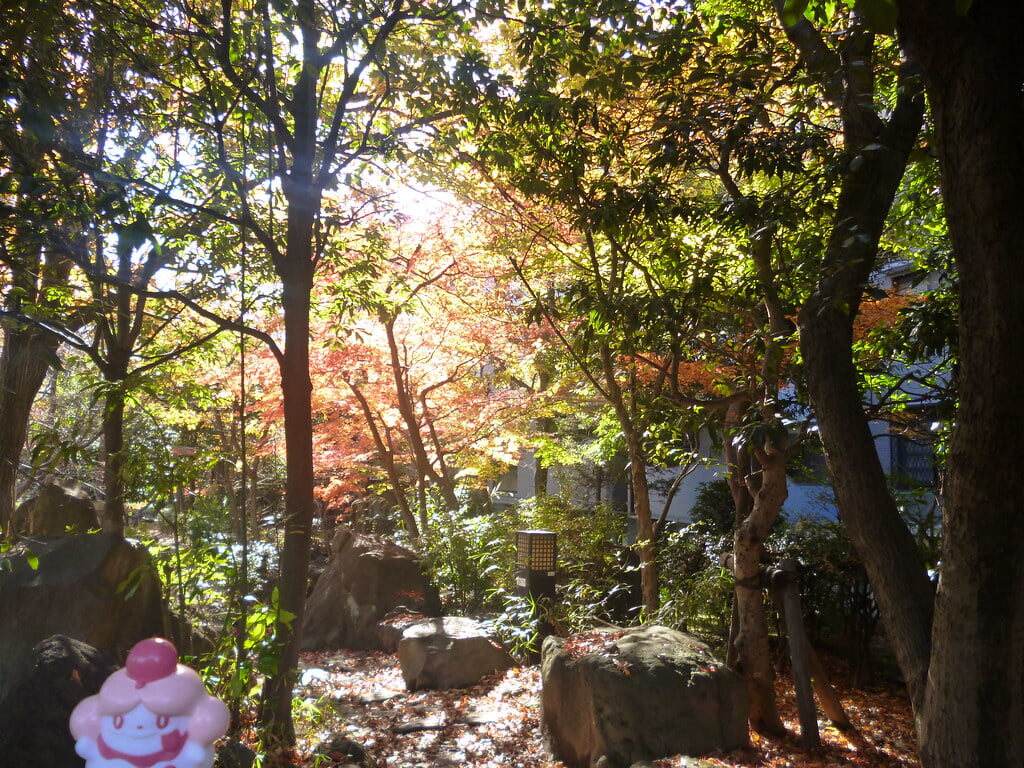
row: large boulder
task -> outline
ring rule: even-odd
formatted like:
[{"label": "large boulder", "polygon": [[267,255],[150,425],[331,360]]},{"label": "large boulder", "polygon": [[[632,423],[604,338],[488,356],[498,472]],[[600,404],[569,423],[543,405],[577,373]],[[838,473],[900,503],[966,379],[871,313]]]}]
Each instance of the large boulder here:
[{"label": "large boulder", "polygon": [[413,624],[428,617],[418,612],[410,611],[406,606],[399,606],[387,613],[383,619],[375,626],[382,650],[389,653],[397,652],[399,644],[405,630]]},{"label": "large boulder", "polygon": [[308,599],[302,633],[302,650],[319,650],[354,649],[383,650],[376,626],[390,611],[400,606],[428,615],[437,615],[439,611],[438,601],[425,573],[422,559],[413,552],[377,536],[353,533],[349,528],[340,528],[332,542],[330,559]]},{"label": "large boulder", "polygon": [[0,572],[0,705],[32,667],[32,648],[51,635],[61,634],[81,641],[121,659],[137,641],[150,636],[164,634],[164,613],[159,582],[146,549],[140,544],[110,533],[103,532],[84,535],[23,539],[0,557],[5,563]]},{"label": "large boulder", "polygon": [[70,533],[84,534],[99,527],[97,511],[94,501],[80,484],[68,482],[44,484],[35,495],[22,502],[18,507],[15,514],[19,529],[23,529],[30,536],[55,536]]},{"label": "large boulder", "polygon": [[406,628],[398,645],[398,656],[404,681],[408,690],[461,688],[476,684],[489,674],[511,668],[515,664],[508,652],[484,625],[472,619],[461,617],[444,617],[416,621]]},{"label": "large boulder", "polygon": [[25,768],[83,768],[83,760],[75,752],[75,745],[68,726],[70,715],[77,704],[88,696],[96,694],[107,677],[118,668],[113,657],[82,642],[56,634],[35,646],[27,672],[0,709],[0,764]]},{"label": "large boulder", "polygon": [[597,631],[567,638],[547,637],[542,650],[542,717],[553,754],[569,768],[589,768],[600,760],[609,768],[626,768],[639,761],[654,760],[678,754],[699,755],[717,750],[728,751],[748,744],[748,704],[746,688],[741,678],[714,658],[707,646],[692,636],[660,626],[649,626],[625,631]]}]

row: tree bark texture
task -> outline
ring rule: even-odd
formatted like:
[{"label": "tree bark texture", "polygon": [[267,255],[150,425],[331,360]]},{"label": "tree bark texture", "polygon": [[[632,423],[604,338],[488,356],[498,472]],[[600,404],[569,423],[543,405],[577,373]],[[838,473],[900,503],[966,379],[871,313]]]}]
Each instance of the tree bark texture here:
[{"label": "tree bark texture", "polygon": [[611,347],[602,344],[600,353],[606,398],[614,410],[625,440],[629,466],[633,513],[637,520],[637,551],[640,563],[641,579],[641,588],[644,610],[653,616],[660,606],[660,594],[657,564],[657,544],[650,499],[650,492],[647,471],[648,462],[641,439],[641,429],[638,425],[626,393],[618,380]]},{"label": "tree bark texture", "polygon": [[637,547],[641,571],[641,589],[645,611],[653,615],[658,609],[660,604],[659,583],[657,567],[657,550],[647,474],[647,462],[640,444],[640,436],[634,428],[626,434],[627,446],[630,463],[630,475],[633,494],[633,510],[637,520]]},{"label": "tree bark texture", "polygon": [[[10,321],[4,328],[3,346],[0,356],[0,469],[0,533],[8,535],[16,533],[13,529],[20,462],[27,436],[31,415],[31,409],[51,362],[55,360],[60,343],[59,337],[36,326]],[[56,252],[35,250],[24,254],[20,269],[12,270],[13,290],[7,299],[5,309],[18,314],[27,301],[39,310],[56,317],[61,314],[59,300],[49,299],[49,289],[66,287],[72,265],[71,260]]]},{"label": "tree bark texture", "polygon": [[[822,264],[822,276],[799,313],[800,341],[809,395],[816,418],[842,520],[867,571],[915,709],[921,706],[927,676],[933,591],[915,543],[888,489],[864,410],[852,353],[853,325],[865,286],[877,260],[878,242],[922,120],[923,104],[920,81],[903,67],[899,101],[886,122],[874,113],[871,85],[859,85],[864,74],[847,67],[843,97],[838,95],[849,159],[842,179],[834,222]],[[864,40],[853,37],[845,61],[857,59],[853,54],[870,55]]]},{"label": "tree bark texture", "polygon": [[104,531],[120,535],[124,533],[125,511],[125,494],[124,483],[125,449],[124,430],[126,406],[123,381],[109,383],[110,389],[105,400],[103,417],[104,491],[104,503],[100,509],[100,524]]},{"label": "tree bark texture", "polygon": [[1024,533],[1024,499],[1019,492],[1020,465],[1016,444],[1024,430],[1024,412],[1018,407],[1024,351],[1024,215],[1024,155],[1022,91],[1024,84],[1024,7],[1019,3],[975,0],[964,13],[957,13],[953,2],[900,1],[900,32],[905,46],[922,62],[933,110],[948,224],[960,280],[959,340],[961,355],[958,388],[960,398],[947,468],[943,514],[944,537],[927,690],[918,723],[922,760],[926,768],[1012,768],[1024,765]]},{"label": "tree bark texture", "polygon": [[[280,366],[285,432],[286,462],[286,485],[283,540],[280,559],[278,618],[275,624],[275,636],[278,647],[277,672],[267,677],[263,691],[260,720],[273,744],[293,744],[295,739],[291,708],[294,688],[297,677],[300,631],[304,615],[315,504],[312,444],[312,386],[309,370],[309,316],[313,269],[311,259],[296,258],[281,274],[283,285],[282,305],[285,329],[285,350]],[[298,235],[293,252],[311,248],[311,238]],[[312,217],[308,217],[308,228],[312,232]]]},{"label": "tree bark texture", "polygon": [[738,667],[747,682],[750,698],[750,726],[759,733],[784,734],[785,730],[775,702],[774,673],[770,652],[761,563],[764,542],[788,495],[785,455],[780,452],[773,451],[764,456],[756,480],[738,464],[730,463],[730,485],[735,499],[737,495],[749,495],[749,502],[737,504],[737,508],[747,508],[750,512],[737,522],[733,543],[733,569],[735,581],[735,628],[733,641]]},{"label": "tree bark texture", "polygon": [[3,348],[0,354],[0,535],[16,535],[14,516],[21,456],[26,441],[32,406],[45,378],[49,365],[49,359],[55,356],[58,343],[56,337],[31,327],[8,328],[4,334]]}]

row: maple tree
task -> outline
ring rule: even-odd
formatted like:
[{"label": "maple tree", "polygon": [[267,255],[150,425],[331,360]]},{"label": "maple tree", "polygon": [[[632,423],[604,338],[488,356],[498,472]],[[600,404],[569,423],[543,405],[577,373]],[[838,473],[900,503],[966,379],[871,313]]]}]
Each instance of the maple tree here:
[{"label": "maple tree", "polygon": [[313,363],[315,440],[318,476],[333,478],[318,494],[328,504],[349,501],[384,482],[389,500],[399,509],[407,532],[416,540],[429,531],[427,494],[436,491],[451,511],[464,504],[457,492],[459,484],[472,486],[492,480],[518,461],[521,425],[528,420],[531,397],[523,388],[510,385],[509,370],[518,364],[530,339],[509,300],[508,269],[475,240],[473,210],[446,208],[444,221],[422,217],[387,224],[388,232],[349,243],[348,250],[332,257],[336,269],[352,263],[375,265],[358,308],[339,307],[329,295],[320,297],[321,308],[314,325]]}]

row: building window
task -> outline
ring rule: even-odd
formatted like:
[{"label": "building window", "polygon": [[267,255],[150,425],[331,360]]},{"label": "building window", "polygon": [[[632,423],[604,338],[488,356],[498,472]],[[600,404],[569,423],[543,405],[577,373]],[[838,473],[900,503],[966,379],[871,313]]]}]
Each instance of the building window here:
[{"label": "building window", "polygon": [[822,444],[817,436],[811,436],[804,441],[800,447],[799,452],[787,464],[787,473],[791,480],[798,484],[811,484],[820,485],[830,482]]},{"label": "building window", "polygon": [[903,491],[918,488],[934,488],[937,484],[937,476],[935,456],[933,446],[925,442],[919,442],[899,436],[892,436],[891,441],[891,472],[895,486]]}]

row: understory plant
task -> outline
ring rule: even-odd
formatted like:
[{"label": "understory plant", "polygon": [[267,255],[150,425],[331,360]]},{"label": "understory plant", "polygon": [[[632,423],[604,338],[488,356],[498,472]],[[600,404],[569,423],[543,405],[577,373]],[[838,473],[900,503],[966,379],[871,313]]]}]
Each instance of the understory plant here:
[{"label": "understory plant", "polygon": [[[446,611],[492,616],[505,637],[522,639],[532,632],[533,619],[540,611],[561,626],[574,627],[595,616],[607,614],[609,601],[621,593],[629,572],[622,555],[626,531],[625,515],[607,505],[583,506],[562,495],[545,495],[520,502],[516,506],[497,508],[468,503],[453,512],[439,503],[431,504],[427,540],[427,562]],[[516,530],[539,529],[554,531],[558,536],[557,599],[550,605],[541,609],[516,591],[514,579],[516,556]]]}]

